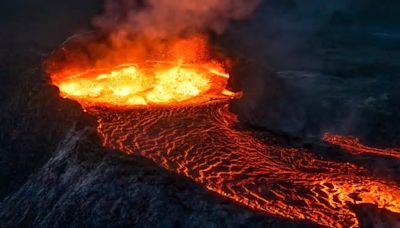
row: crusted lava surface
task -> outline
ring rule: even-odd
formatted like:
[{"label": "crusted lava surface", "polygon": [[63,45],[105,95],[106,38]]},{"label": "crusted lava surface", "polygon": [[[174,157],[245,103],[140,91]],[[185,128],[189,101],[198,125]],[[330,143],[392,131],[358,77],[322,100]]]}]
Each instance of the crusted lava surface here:
[{"label": "crusted lava surface", "polygon": [[210,190],[251,208],[275,215],[297,220],[305,220],[326,226],[359,226],[356,213],[350,206],[362,204],[370,204],[396,213],[400,212],[400,202],[398,197],[400,190],[396,182],[376,177],[366,168],[360,164],[357,157],[348,156],[341,161],[324,158],[321,153],[321,148],[310,149],[283,144],[280,137],[265,133],[260,136],[253,131],[240,129],[235,115],[229,112],[226,100],[191,106],[174,108],[152,108],[117,110],[98,108],[92,108],[87,111],[98,118],[98,131],[102,137],[104,146],[131,154],[142,155],[168,170],[186,176]]}]

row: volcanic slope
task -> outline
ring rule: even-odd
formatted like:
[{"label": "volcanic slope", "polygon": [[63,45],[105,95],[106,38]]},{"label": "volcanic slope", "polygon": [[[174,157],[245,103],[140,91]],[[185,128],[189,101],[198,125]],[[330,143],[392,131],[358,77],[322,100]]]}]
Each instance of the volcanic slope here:
[{"label": "volcanic slope", "polygon": [[372,204],[379,208],[383,208],[392,212],[400,213],[400,187],[395,181],[385,180],[375,177],[366,169],[356,163],[330,160],[309,149],[288,147],[279,142],[277,136],[259,137],[252,131],[240,130],[236,127],[236,116],[229,112],[227,101],[216,101],[211,103],[182,107],[151,107],[121,110],[115,110],[107,108],[88,108],[88,112],[98,118],[98,131],[102,137],[104,146],[131,154],[140,154],[167,169],[190,178],[210,190],[254,209],[291,219],[311,221],[326,226],[336,226],[356,227],[360,225],[356,214],[352,209],[352,205],[365,204]]}]

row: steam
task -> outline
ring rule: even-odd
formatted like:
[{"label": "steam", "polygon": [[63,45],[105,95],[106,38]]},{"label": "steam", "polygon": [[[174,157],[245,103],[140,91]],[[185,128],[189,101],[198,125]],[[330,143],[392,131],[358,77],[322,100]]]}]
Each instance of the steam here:
[{"label": "steam", "polygon": [[94,25],[103,31],[111,32],[116,31],[123,31],[126,33],[135,35],[138,34],[150,38],[165,38],[174,37],[187,34],[200,33],[211,31],[221,35],[231,20],[238,20],[246,18],[253,13],[260,1],[261,0],[204,0],[200,1],[194,0],[107,0],[105,6],[105,13],[94,20]]}]

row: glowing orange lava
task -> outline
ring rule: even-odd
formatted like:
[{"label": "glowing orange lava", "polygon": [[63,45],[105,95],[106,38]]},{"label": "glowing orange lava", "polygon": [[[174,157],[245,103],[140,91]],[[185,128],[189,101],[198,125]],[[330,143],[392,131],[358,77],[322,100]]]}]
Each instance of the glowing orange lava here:
[{"label": "glowing orange lava", "polygon": [[192,179],[210,190],[251,208],[290,219],[305,220],[327,227],[360,227],[357,215],[351,205],[369,204],[400,214],[400,185],[394,181],[385,180],[375,176],[367,169],[357,163],[357,156],[347,158],[352,162],[330,160],[320,156],[319,151],[305,148],[290,148],[277,142],[277,136],[267,134],[261,138],[251,131],[238,130],[234,127],[237,120],[234,114],[230,113],[226,101],[220,101],[202,105],[177,107],[116,110],[111,110],[104,108],[91,108],[89,112],[98,118],[98,132],[102,137],[104,146],[123,151],[128,154],[140,155],[152,160],[164,168]]},{"label": "glowing orange lava", "polygon": [[390,149],[380,149],[366,146],[361,144],[359,139],[355,137],[336,135],[327,133],[323,136],[323,140],[330,143],[338,146],[350,153],[357,155],[371,155],[389,157],[400,159],[400,150]]},{"label": "glowing orange lava", "polygon": [[[398,183],[392,180],[382,180],[355,162],[357,156],[350,162],[330,160],[321,156],[318,151],[305,148],[290,148],[279,143],[278,137],[270,134],[261,137],[253,132],[235,129],[236,116],[229,112],[227,99],[238,95],[225,89],[229,76],[225,71],[221,64],[209,57],[205,40],[201,37],[157,43],[153,43],[144,51],[142,43],[136,42],[115,50],[102,52],[106,48],[96,42],[78,48],[75,52],[61,50],[48,64],[52,83],[60,88],[62,96],[76,100],[92,115],[98,119],[98,131],[106,147],[120,150],[128,154],[137,154],[152,160],[164,168],[188,177],[210,190],[251,208],[290,219],[303,220],[329,227],[356,227],[360,226],[357,215],[350,206],[367,203],[400,214],[400,188]],[[358,142],[336,136],[326,135],[325,140],[348,150],[350,155],[365,153],[376,155],[389,155],[398,158],[399,154],[362,146]],[[92,53],[97,53],[96,61],[89,61]]]},{"label": "glowing orange lava", "polygon": [[95,70],[79,74],[72,75],[58,82],[53,82],[59,87],[63,97],[69,98],[77,100],[84,105],[97,105],[101,104],[105,105],[126,106],[151,105],[160,105],[197,102],[232,95],[229,91],[225,90],[227,79],[223,70],[216,67],[189,65],[170,63],[155,63],[151,66],[141,66],[137,64],[126,65],[122,65],[109,70]]},{"label": "glowing orange lava", "polygon": [[[98,61],[104,65],[96,65],[88,67],[76,67],[77,63],[57,63],[66,66],[60,70],[51,73],[52,84],[58,86],[63,97],[76,100],[84,106],[93,106],[97,105],[126,107],[150,105],[169,105],[197,103],[220,98],[236,96],[236,94],[226,89],[229,75],[220,63],[209,58],[205,37],[195,37],[193,38],[169,41],[170,47],[162,46],[162,52],[170,53],[166,57],[161,54],[160,60],[153,61],[139,58],[127,58],[137,61],[132,63],[114,64],[115,57]],[[121,58],[120,62],[126,61]]]}]

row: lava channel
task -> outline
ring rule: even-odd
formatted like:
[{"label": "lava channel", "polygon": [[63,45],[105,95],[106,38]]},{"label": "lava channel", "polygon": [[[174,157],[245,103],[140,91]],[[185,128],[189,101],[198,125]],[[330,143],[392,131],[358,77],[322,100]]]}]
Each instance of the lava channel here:
[{"label": "lava channel", "polygon": [[257,138],[252,132],[238,130],[234,127],[236,120],[235,115],[229,112],[227,102],[218,101],[206,104],[186,107],[157,108],[122,110],[112,110],[105,108],[93,108],[88,111],[98,118],[98,131],[103,139],[104,146],[123,151],[129,154],[137,154],[150,159],[166,169],[188,177],[210,190],[254,209],[291,219],[311,221],[324,226],[335,227],[358,227],[359,223],[355,212],[351,209],[351,205],[370,204],[400,214],[400,189],[397,183],[381,180],[373,176],[365,169],[353,164],[324,160],[308,149],[290,148],[275,143],[276,139],[272,136],[262,139]]},{"label": "lava channel", "polygon": [[367,155],[387,157],[396,159],[400,159],[400,150],[398,149],[380,149],[366,146],[361,144],[359,139],[355,137],[350,136],[346,136],[336,135],[327,133],[323,136],[323,140],[327,142],[338,146],[350,153],[356,155]]}]

